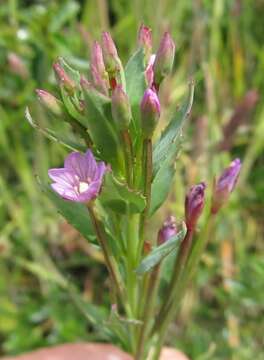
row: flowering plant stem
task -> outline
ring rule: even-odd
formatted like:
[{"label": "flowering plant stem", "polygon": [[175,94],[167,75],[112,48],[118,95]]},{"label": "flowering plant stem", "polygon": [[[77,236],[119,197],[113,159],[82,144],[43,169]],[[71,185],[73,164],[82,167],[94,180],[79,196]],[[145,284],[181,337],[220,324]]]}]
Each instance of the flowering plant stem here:
[{"label": "flowering plant stem", "polygon": [[[166,302],[166,309],[162,310],[157,318],[156,322],[153,329],[153,336],[155,332],[158,334],[158,339],[153,360],[158,360],[160,356],[161,351],[169,324],[171,320],[175,315],[179,307],[181,301],[185,293],[185,291],[189,283],[200,260],[202,254],[210,238],[211,234],[215,221],[215,214],[210,214],[203,231],[201,235],[194,244],[189,253],[187,259],[185,259],[185,263],[184,268],[182,268],[181,274],[179,274],[171,292],[170,301]],[[186,237],[192,236],[192,234],[188,235],[188,231]]]},{"label": "flowering plant stem", "polygon": [[104,229],[94,210],[94,204],[91,202],[87,204],[87,208],[89,212],[92,223],[97,237],[98,242],[101,246],[108,270],[114,285],[116,293],[115,292],[114,295],[115,303],[117,303],[116,292],[118,294],[119,299],[124,299],[124,291],[123,287],[115,262],[115,260],[108,248],[107,241],[105,237]]}]

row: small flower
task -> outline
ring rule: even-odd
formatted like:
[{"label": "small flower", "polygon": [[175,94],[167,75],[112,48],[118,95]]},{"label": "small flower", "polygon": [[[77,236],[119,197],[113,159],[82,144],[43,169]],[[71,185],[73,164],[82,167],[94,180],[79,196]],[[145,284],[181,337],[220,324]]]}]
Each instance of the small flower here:
[{"label": "small flower", "polygon": [[122,85],[117,85],[113,91],[112,96],[112,115],[115,122],[119,130],[125,130],[128,128],[130,121],[132,117],[130,103],[127,95],[124,91],[122,87]]},{"label": "small flower", "polygon": [[152,49],[152,30],[146,26],[142,24],[140,27],[138,35],[138,45],[144,49],[146,61],[148,61],[150,57]]},{"label": "small flower", "polygon": [[158,120],[160,116],[160,104],[159,99],[156,92],[151,89],[147,89],[144,94],[143,98],[141,102],[141,122],[143,134],[146,138],[148,138],[152,136],[157,124]]},{"label": "small flower", "polygon": [[77,202],[86,203],[97,197],[100,191],[104,174],[108,170],[104,162],[96,162],[96,161],[90,149],[84,154],[77,152],[73,152],[66,157],[64,164],[64,168],[50,169],[48,172],[49,177],[54,181],[51,185],[52,189],[65,199]]},{"label": "small flower", "polygon": [[158,245],[160,245],[164,243],[172,237],[176,235],[177,233],[177,228],[176,221],[175,217],[171,216],[167,218],[167,219],[163,224],[163,225],[159,231],[158,236]]},{"label": "small flower", "polygon": [[220,177],[219,177],[214,186],[213,192],[212,207],[211,211],[213,214],[217,213],[222,206],[228,201],[229,197],[235,186],[236,185],[241,168],[241,163],[240,159],[236,158],[238,159],[233,160],[229,166],[229,167],[225,169]]},{"label": "small flower", "polygon": [[38,89],[36,89],[36,92],[41,103],[50,111],[56,115],[61,115],[62,113],[62,107],[60,102],[58,99],[48,92],[44,90]]},{"label": "small flower", "polygon": [[153,66],[155,61],[156,55],[154,54],[153,53],[150,57],[148,64],[146,68],[145,74],[148,86],[151,88],[153,84],[154,77],[154,73]]},{"label": "small flower", "polygon": [[158,88],[163,79],[171,72],[174,60],[175,50],[175,44],[169,33],[170,32],[165,32],[161,41],[160,44],[159,48],[157,52],[156,57],[154,64],[154,80],[155,84]]},{"label": "small flower", "polygon": [[199,184],[192,186],[185,198],[185,219],[188,230],[193,230],[195,227],[204,207],[205,201],[205,190],[206,186],[204,182],[199,183]]}]

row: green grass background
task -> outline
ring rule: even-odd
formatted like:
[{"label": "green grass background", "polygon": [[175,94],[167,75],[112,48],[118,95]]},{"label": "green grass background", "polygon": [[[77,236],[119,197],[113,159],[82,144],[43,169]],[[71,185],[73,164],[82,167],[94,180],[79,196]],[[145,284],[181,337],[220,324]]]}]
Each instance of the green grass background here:
[{"label": "green grass background", "polygon": [[[58,271],[76,286],[78,299],[85,300],[83,307],[92,302],[104,309],[109,308],[104,268],[101,263],[101,257],[63,221],[37,186],[36,175],[46,177],[48,167],[61,164],[65,151],[59,145],[48,140],[29,126],[24,117],[25,108],[28,104],[43,127],[48,120],[36,101],[35,88],[43,88],[56,93],[55,81],[51,70],[53,61],[60,56],[85,73],[87,69],[91,42],[100,36],[101,30],[110,30],[118,46],[121,58],[125,62],[136,47],[136,32],[142,21],[153,29],[155,49],[163,31],[169,29],[177,44],[173,76],[164,83],[161,94],[162,102],[166,109],[163,113],[160,128],[165,124],[168,112],[178,106],[187,90],[188,81],[191,76],[196,82],[195,99],[191,118],[185,131],[183,150],[177,164],[177,176],[167,204],[157,215],[156,222],[160,226],[166,214],[173,213],[180,219],[183,214],[183,201],[186,188],[195,182],[205,179],[210,185],[214,176],[234,157],[240,157],[244,163],[238,187],[229,204],[218,217],[217,228],[183,304],[181,314],[169,331],[167,343],[181,349],[195,360],[216,359],[259,360],[264,358],[264,294],[263,290],[264,274],[263,210],[264,200],[264,104],[263,100],[264,80],[264,0],[143,0],[31,1],[8,0],[0,2],[0,355],[16,354],[42,346],[77,340],[100,340],[68,292],[61,289],[54,274]],[[149,232],[154,236],[158,228],[152,227]],[[19,65],[14,64],[14,53],[19,59]]]}]

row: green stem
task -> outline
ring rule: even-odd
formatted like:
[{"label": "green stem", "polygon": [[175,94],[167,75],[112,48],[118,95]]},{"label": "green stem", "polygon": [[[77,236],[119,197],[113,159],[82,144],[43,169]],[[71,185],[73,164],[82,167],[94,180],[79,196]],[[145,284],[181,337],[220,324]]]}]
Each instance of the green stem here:
[{"label": "green stem", "polygon": [[89,203],[87,206],[91,219],[97,238],[98,242],[102,249],[106,264],[108,270],[110,275],[116,291],[120,299],[124,299],[124,291],[121,279],[117,270],[115,261],[111,253],[108,248],[107,240],[106,239],[104,229],[101,223],[97,217],[94,211],[93,204]]},{"label": "green stem", "polygon": [[163,319],[159,318],[159,324],[157,321],[153,330],[158,334],[158,340],[153,360],[158,360],[159,358],[166,334],[169,323],[172,317],[174,316],[178,309],[184,293],[193,275],[195,270],[199,263],[202,254],[211,235],[212,229],[214,225],[215,219],[215,215],[210,214],[205,230],[200,238],[195,242],[190,254],[185,265],[184,269],[182,274],[177,282],[178,286],[176,286],[174,292],[175,298],[173,303],[171,303],[167,309]]},{"label": "green stem", "polygon": [[184,239],[181,244],[179,253],[176,259],[172,276],[168,288],[169,292],[161,309],[157,318],[156,324],[157,328],[166,316],[168,309],[174,301],[175,297],[175,293],[177,293],[179,286],[179,282],[184,270],[188,256],[190,252],[192,241],[193,234],[193,230],[189,229]]},{"label": "green stem", "polygon": [[133,175],[133,156],[132,143],[130,135],[128,130],[124,130],[121,134],[123,145],[125,157],[125,162],[127,181],[129,187],[133,186],[132,185]]},{"label": "green stem", "polygon": [[140,257],[143,249],[145,233],[146,223],[149,211],[151,198],[151,192],[152,172],[153,168],[152,157],[152,140],[150,139],[145,139],[143,143],[142,159],[143,171],[142,171],[144,179],[144,188],[143,193],[146,199],[146,206],[141,216],[140,223],[139,237],[138,256],[138,260]]},{"label": "green stem", "polygon": [[149,333],[150,327],[152,321],[152,317],[155,307],[155,301],[157,293],[159,281],[160,266],[159,265],[154,268],[151,274],[148,282],[148,286],[147,295],[144,302],[145,306],[143,316],[143,323],[140,330],[138,340],[137,351],[135,359],[138,360],[145,360],[145,355],[144,348],[147,337]]}]

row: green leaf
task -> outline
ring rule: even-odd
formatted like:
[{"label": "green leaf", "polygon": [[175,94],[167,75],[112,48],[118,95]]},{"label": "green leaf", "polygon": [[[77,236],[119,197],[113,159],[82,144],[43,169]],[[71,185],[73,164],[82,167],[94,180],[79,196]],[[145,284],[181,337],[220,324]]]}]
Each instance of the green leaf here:
[{"label": "green leaf", "polygon": [[99,151],[103,160],[110,163],[114,169],[118,169],[118,161],[120,161],[120,157],[121,145],[120,147],[117,135],[114,129],[111,114],[111,106],[110,99],[90,89],[83,89],[86,108],[85,124],[83,124],[88,130],[93,142]]},{"label": "green leaf", "polygon": [[138,133],[140,126],[140,103],[141,101],[147,86],[145,75],[144,57],[144,53],[143,49],[138,49],[135,53],[130,59],[127,64],[125,68],[126,87],[126,91],[130,100],[131,107],[133,116],[133,125],[132,130],[134,130]]},{"label": "green leaf", "polygon": [[39,181],[40,186],[41,188],[51,201],[58,211],[67,221],[70,224],[85,238],[90,241],[95,239],[95,235],[93,229],[92,224],[90,220],[89,214],[85,205],[84,204],[65,200],[58,196],[49,186],[44,184]]},{"label": "green leaf", "polygon": [[159,141],[155,144],[153,154],[153,177],[151,194],[152,193],[149,215],[153,215],[158,208],[162,205],[168,196],[175,173],[175,161],[181,147],[182,139],[182,130],[184,123],[190,112],[193,100],[194,88],[193,82],[191,83],[188,97],[185,103],[176,115],[171,121],[160,137]]},{"label": "green leaf", "polygon": [[151,200],[150,205],[149,216],[152,216],[163,203],[166,199],[171,189],[171,184],[173,180],[175,172],[175,166],[171,160],[171,158],[167,158],[159,169],[152,183],[151,188]]},{"label": "green leaf", "polygon": [[99,198],[103,205],[109,207],[114,211],[120,213],[125,213],[129,204],[129,210],[133,213],[137,213],[142,212],[146,205],[145,197],[139,192],[128,188],[127,184],[120,181],[115,178],[111,172],[105,175],[104,183],[101,194]]},{"label": "green leaf", "polygon": [[185,236],[187,231],[186,226],[184,222],[182,222],[182,228],[175,236],[171,237],[168,241],[152,250],[150,254],[146,256],[136,270],[137,275],[142,275],[147,272],[151,270],[157,265],[167,256],[173,251],[177,251],[179,247],[181,242]]},{"label": "green leaf", "polygon": [[155,176],[162,165],[165,159],[169,158],[175,158],[179,149],[179,144],[181,143],[182,131],[183,126],[186,120],[190,113],[193,101],[194,91],[194,84],[192,81],[189,86],[189,93],[188,97],[186,101],[171,121],[163,132],[160,138],[154,147],[153,156],[153,172]]},{"label": "green leaf", "polygon": [[49,139],[59,143],[71,150],[78,151],[85,151],[86,147],[69,139],[65,137],[53,130],[48,128],[44,128],[37,124],[33,119],[30,113],[28,108],[26,108],[25,115],[26,118],[29,123],[32,127],[40,132],[46,137]]}]

